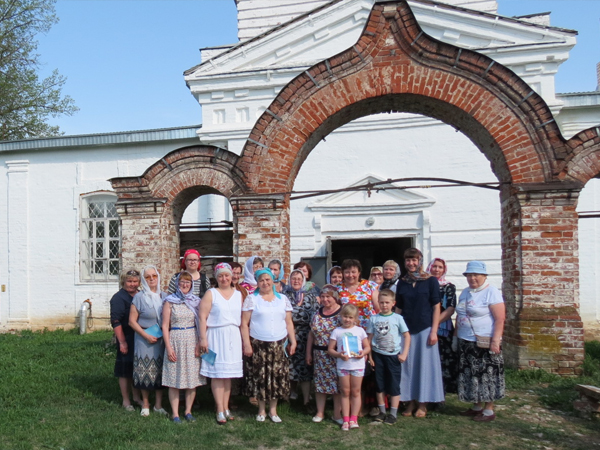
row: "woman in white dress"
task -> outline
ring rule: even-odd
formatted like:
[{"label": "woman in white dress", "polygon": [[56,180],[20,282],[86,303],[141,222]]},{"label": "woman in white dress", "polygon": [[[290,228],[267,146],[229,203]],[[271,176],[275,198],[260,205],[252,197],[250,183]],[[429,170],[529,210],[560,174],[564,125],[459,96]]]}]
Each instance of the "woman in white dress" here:
[{"label": "woman in white dress", "polygon": [[200,353],[204,354],[211,350],[216,353],[214,365],[204,361],[201,368],[201,375],[211,378],[211,386],[217,410],[216,420],[218,424],[225,424],[229,420],[235,420],[229,409],[229,400],[231,392],[231,379],[243,377],[242,344],[240,330],[242,302],[241,293],[232,285],[232,267],[226,263],[220,263],[215,267],[215,271],[218,287],[210,289],[204,296],[200,304],[199,313],[200,338],[198,344]]}]

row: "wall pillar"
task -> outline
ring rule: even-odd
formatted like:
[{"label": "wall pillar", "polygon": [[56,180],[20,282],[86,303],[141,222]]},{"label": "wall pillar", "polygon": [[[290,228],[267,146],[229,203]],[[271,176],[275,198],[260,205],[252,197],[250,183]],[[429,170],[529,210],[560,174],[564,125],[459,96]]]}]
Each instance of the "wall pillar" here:
[{"label": "wall pillar", "polygon": [[584,353],[583,326],[579,312],[579,298],[578,217],[576,211],[579,188],[565,183],[548,183],[536,185],[507,187],[502,191],[503,225],[503,266],[504,284],[503,288],[507,309],[507,319],[504,342],[507,363],[517,368],[541,368],[553,373],[564,375],[580,375]]},{"label": "wall pillar", "polygon": [[165,205],[165,201],[161,199],[147,199],[138,201],[118,201],[116,205],[122,223],[122,238],[121,261],[123,269],[133,268],[140,270],[147,265],[156,265],[161,275],[161,285],[165,290],[172,275],[179,271],[179,237],[172,218],[171,209]]},{"label": "wall pillar", "polygon": [[265,260],[265,266],[272,259],[277,258],[282,261],[286,269],[286,273],[289,273],[290,261],[290,227],[289,196],[277,195],[256,197],[250,195],[246,196],[234,197],[230,199],[234,217],[234,253],[241,262],[256,254]]}]

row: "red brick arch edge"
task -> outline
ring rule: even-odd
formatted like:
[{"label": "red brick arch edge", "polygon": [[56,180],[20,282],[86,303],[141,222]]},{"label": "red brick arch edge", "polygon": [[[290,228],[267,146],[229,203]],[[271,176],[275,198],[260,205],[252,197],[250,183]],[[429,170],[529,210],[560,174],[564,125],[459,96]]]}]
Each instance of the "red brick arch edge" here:
[{"label": "red brick arch edge", "polygon": [[304,160],[321,138],[338,127],[358,117],[384,111],[400,111],[420,113],[449,123],[466,134],[488,158],[497,177],[501,180],[521,184],[566,181],[585,182],[600,171],[597,154],[600,150],[599,129],[590,129],[567,141],[562,136],[546,103],[515,73],[484,55],[437,41],[422,31],[406,1],[375,3],[359,41],[347,50],[315,65],[298,76],[286,85],[256,123],[243,150],[238,166],[245,175],[246,183],[252,191],[262,193],[289,191]]}]

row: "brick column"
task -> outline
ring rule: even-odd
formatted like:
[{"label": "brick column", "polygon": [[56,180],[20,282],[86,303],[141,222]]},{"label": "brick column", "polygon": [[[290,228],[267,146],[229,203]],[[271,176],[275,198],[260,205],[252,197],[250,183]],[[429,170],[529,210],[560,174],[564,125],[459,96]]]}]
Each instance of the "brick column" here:
[{"label": "brick column", "polygon": [[117,202],[117,210],[121,219],[122,229],[122,239],[121,260],[123,268],[133,268],[140,270],[147,265],[156,265],[161,275],[161,285],[165,290],[172,275],[179,271],[179,240],[177,231],[173,221],[170,207],[166,207],[163,199],[145,199],[144,200],[126,201],[121,200]]},{"label": "brick column", "polygon": [[286,268],[289,267],[290,257],[290,239],[289,232],[290,228],[289,197],[281,195],[265,196],[249,196],[234,197],[230,199],[234,217],[234,253],[241,262],[254,255],[262,257],[267,265],[270,259],[278,258],[283,262]]},{"label": "brick column", "polygon": [[579,187],[561,184],[554,185],[548,184],[508,187],[502,192],[503,224],[503,270],[504,280],[503,291],[507,308],[507,318],[504,341],[506,361],[510,366],[522,368],[539,368],[562,375],[577,375],[581,373],[581,366],[584,356],[583,326],[579,313],[579,271],[577,235],[578,219],[576,209]]}]

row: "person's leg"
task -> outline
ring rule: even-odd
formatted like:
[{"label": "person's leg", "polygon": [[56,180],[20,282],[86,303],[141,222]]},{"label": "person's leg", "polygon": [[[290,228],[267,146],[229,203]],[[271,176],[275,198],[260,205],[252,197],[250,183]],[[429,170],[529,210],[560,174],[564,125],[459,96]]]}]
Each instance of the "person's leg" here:
[{"label": "person's leg", "polygon": [[276,399],[273,399],[269,400],[269,415],[272,417],[277,416],[277,406],[278,400]]},{"label": "person's leg", "polygon": [[122,377],[119,377],[118,380],[119,380],[119,384],[120,390],[122,397],[122,406],[126,407],[131,405],[131,403],[129,399],[129,387],[131,379],[126,378]]},{"label": "person's leg", "polygon": [[360,412],[361,404],[361,388],[363,377],[357,376],[350,376],[350,411],[351,421],[354,416],[354,420],[356,423],[356,418]]},{"label": "person's leg", "polygon": [[179,389],[169,387],[168,395],[172,411],[172,417],[174,418],[179,417]]},{"label": "person's leg", "polygon": [[131,386],[131,387],[133,402],[139,405],[142,405],[141,390],[133,387],[133,379],[131,378],[127,378],[128,382],[128,385]]},{"label": "person's leg", "polygon": [[334,394],[333,397],[333,419],[335,420],[339,420],[342,416],[341,395],[339,394]]},{"label": "person's leg", "polygon": [[231,393],[231,388],[232,380],[230,379],[223,379],[223,403],[225,411],[230,409],[229,405]]},{"label": "person's leg", "polygon": [[186,389],[185,392],[185,410],[184,415],[191,414],[193,405],[195,398],[196,394],[196,390],[197,389],[194,388],[190,389]]},{"label": "person's leg", "polygon": [[[315,393],[316,402],[316,406],[317,410],[316,415],[317,417],[324,418],[325,414],[325,407],[327,395],[328,394],[318,393],[319,392]],[[335,417],[335,412],[334,415]]]},{"label": "person's leg", "polygon": [[415,417],[419,418],[423,418],[426,417],[427,411],[427,403],[422,402],[418,402],[418,407],[415,413]]},{"label": "person's leg", "polygon": [[142,400],[142,408],[147,409],[151,408],[150,407],[149,398],[149,391],[144,389],[141,390]]},{"label": "person's leg", "polygon": [[220,413],[225,411],[224,398],[224,384],[223,379],[213,378],[211,381],[211,388],[215,402],[216,408],[216,413]]},{"label": "person's leg", "polygon": [[344,422],[348,422],[350,414],[350,374],[345,376],[340,376],[338,383],[341,399],[340,399],[342,415]]},{"label": "person's leg", "polygon": [[155,408],[158,409],[162,409],[162,405],[163,391],[162,389],[159,389],[155,391]]},{"label": "person's leg", "polygon": [[258,415],[261,416],[266,416],[266,402],[263,400],[257,400],[258,404]]},{"label": "person's leg", "polygon": [[303,382],[299,382],[303,398],[304,405],[308,404],[310,400],[310,381],[301,381]]}]

